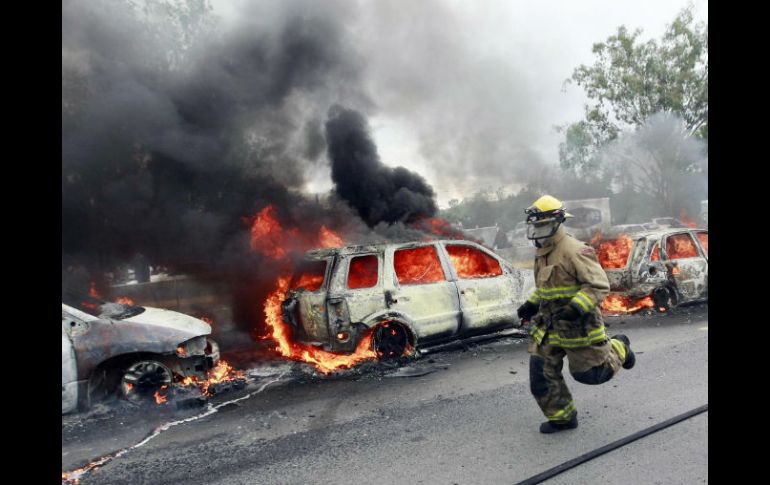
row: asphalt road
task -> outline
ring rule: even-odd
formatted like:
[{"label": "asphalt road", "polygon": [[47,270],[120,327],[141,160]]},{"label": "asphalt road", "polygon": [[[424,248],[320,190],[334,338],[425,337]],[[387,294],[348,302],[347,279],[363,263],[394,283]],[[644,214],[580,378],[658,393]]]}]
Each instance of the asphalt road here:
[{"label": "asphalt road", "polygon": [[[207,416],[199,417],[205,410],[175,411],[171,406],[154,409],[101,409],[83,415],[63,417],[62,471],[73,470],[96,458],[137,445],[161,424],[175,423],[149,440],[83,475],[80,484],[195,483],[223,484],[392,483],[442,484],[515,483],[606,444],[708,403],[708,308],[701,306],[663,317],[609,318],[610,333],[627,333],[638,358],[633,370],[623,370],[602,386],[585,386],[564,373],[579,410],[580,425],[577,429],[551,435],[539,434],[538,425],[544,419],[529,391],[526,343],[521,339],[507,339],[431,354],[398,369],[372,365],[331,378],[317,377],[302,364],[262,363],[251,370],[252,381],[246,389],[215,398]],[[704,413],[567,471],[547,482],[552,484],[707,483],[708,474],[708,413]],[[412,371],[423,376],[399,377]]]}]

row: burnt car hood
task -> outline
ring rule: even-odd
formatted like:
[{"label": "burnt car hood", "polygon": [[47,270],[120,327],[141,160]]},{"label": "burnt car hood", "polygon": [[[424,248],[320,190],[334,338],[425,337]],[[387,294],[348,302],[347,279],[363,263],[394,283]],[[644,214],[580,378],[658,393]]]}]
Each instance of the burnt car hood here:
[{"label": "burnt car hood", "polygon": [[211,327],[205,322],[194,317],[170,310],[148,307],[142,307],[146,310],[138,315],[120,320],[120,322],[129,322],[137,324],[158,327],[163,327],[170,330],[174,330],[192,336],[207,335],[211,333]]}]

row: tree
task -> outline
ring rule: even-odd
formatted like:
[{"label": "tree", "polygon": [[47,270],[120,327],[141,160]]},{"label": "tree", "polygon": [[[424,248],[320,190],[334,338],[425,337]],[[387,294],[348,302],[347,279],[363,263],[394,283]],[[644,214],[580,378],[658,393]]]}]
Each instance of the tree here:
[{"label": "tree", "polygon": [[698,207],[694,203],[707,197],[707,158],[702,142],[690,135],[685,121],[674,115],[666,113],[659,113],[648,118],[646,122],[634,132],[625,134],[610,145],[604,153],[608,164],[614,168],[615,179],[624,191],[647,196],[652,205],[664,214],[677,215],[683,209],[692,214],[697,213]]},{"label": "tree", "polygon": [[661,112],[672,113],[683,119],[688,134],[706,140],[708,136],[708,26],[703,23],[694,23],[691,6],[681,11],[668,27],[660,41],[650,40],[644,42],[640,41],[641,30],[630,31],[624,26],[619,27],[616,34],[593,46],[596,61],[591,66],[583,65],[577,67],[566,83],[574,82],[584,89],[592,104],[585,105],[585,120],[560,128],[565,134],[565,140],[560,146],[560,159],[562,167],[580,173],[594,173],[599,167],[596,156],[600,148],[618,137],[621,132],[643,125],[649,116]]}]

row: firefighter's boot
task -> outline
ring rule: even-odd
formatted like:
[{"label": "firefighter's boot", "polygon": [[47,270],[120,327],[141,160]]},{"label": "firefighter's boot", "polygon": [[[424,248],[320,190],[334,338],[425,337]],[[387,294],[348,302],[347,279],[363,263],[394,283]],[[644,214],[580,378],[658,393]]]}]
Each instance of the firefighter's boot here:
[{"label": "firefighter's boot", "polygon": [[570,429],[574,429],[578,427],[577,412],[576,410],[572,416],[570,420],[564,423],[560,423],[552,421],[548,421],[541,424],[540,429],[540,433],[548,434]]},{"label": "firefighter's boot", "polygon": [[614,339],[623,342],[626,348],[626,355],[625,360],[622,366],[625,369],[630,369],[634,367],[635,363],[635,356],[634,352],[630,349],[630,340],[626,335],[620,334],[612,337]]}]

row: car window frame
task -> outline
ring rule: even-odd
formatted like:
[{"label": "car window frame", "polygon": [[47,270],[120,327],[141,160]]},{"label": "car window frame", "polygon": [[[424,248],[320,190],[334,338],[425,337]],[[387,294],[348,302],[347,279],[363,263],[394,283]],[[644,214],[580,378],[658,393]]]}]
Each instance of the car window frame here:
[{"label": "car window frame", "polygon": [[[506,273],[505,265],[493,254],[481,247],[472,244],[461,242],[445,241],[440,243],[445,254],[453,276],[457,280],[485,280],[493,278],[503,277]],[[473,278],[464,278],[459,275],[451,260],[451,256],[448,249],[448,245],[457,246],[464,246],[481,252],[494,260],[500,269],[500,274]]]},{"label": "car window frame", "polygon": [[[704,258],[703,257],[700,251],[699,242],[695,242],[696,237],[694,237],[691,231],[680,231],[675,233],[665,235],[661,240],[661,255],[665,254],[665,261],[671,261],[688,260],[700,258]],[[685,235],[689,236],[694,245],[698,254],[689,257],[673,259],[669,257],[668,250],[668,239],[672,237],[680,236]],[[663,260],[662,256],[660,260]]]},{"label": "car window frame", "polygon": [[[349,254],[345,274],[343,281],[343,286],[346,291],[365,291],[374,289],[382,286],[384,274],[384,261],[380,252],[370,252],[366,253]],[[358,288],[351,288],[348,286],[349,280],[350,269],[353,259],[360,257],[366,257],[368,256],[374,256],[377,262],[377,279],[375,284],[371,286]]]},{"label": "car window frame", "polygon": [[[449,263],[445,261],[441,254],[441,250],[435,242],[429,242],[431,243],[419,244],[406,244],[402,246],[397,246],[393,248],[391,253],[390,264],[393,276],[393,283],[397,288],[404,287],[410,287],[422,285],[427,285],[450,282],[452,281],[453,274],[451,266],[447,267]],[[440,267],[444,276],[443,280],[434,281],[423,283],[401,283],[398,277],[398,273],[395,265],[396,253],[403,250],[418,249],[424,247],[432,247],[438,259]]]}]

